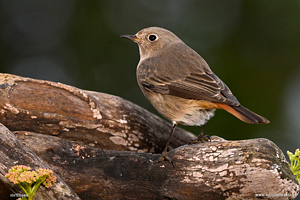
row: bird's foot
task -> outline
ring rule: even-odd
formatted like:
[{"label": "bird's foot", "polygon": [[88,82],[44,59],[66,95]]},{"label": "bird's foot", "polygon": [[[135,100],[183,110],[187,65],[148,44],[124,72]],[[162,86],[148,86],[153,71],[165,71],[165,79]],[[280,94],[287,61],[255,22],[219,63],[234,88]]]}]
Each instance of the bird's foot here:
[{"label": "bird's foot", "polygon": [[199,143],[204,143],[204,140],[211,141],[211,139],[209,135],[204,135],[201,133],[198,137],[198,138],[194,140],[190,140],[188,144],[195,144],[201,142]]},{"label": "bird's foot", "polygon": [[154,161],[150,161],[152,162],[152,166],[153,165],[157,164],[163,161],[167,161],[171,164],[172,164],[173,167],[175,167],[175,166],[172,159],[167,155],[167,151],[165,150],[164,150],[161,156],[158,160]]}]

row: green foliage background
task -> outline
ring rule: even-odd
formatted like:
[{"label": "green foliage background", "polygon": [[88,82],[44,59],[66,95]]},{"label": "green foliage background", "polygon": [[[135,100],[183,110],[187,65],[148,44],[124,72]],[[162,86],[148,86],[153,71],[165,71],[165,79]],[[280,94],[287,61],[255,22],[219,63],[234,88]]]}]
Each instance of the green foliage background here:
[{"label": "green foliage background", "polygon": [[[103,92],[116,95],[131,101],[157,114],[141,92],[136,82],[135,71],[139,58],[138,48],[135,44],[119,37],[123,34],[134,34],[141,29],[150,26],[159,26],[171,30],[196,51],[206,60],[212,69],[230,88],[242,104],[257,113],[269,119],[272,123],[268,125],[250,125],[242,122],[224,111],[217,111],[215,117],[211,119],[206,128],[206,134],[220,136],[230,140],[236,140],[265,137],[273,141],[284,151],[288,150],[293,151],[300,146],[300,19],[300,0],[282,1],[277,0],[271,1],[263,0],[241,1],[235,0],[223,1],[219,0],[205,1],[156,0],[148,1],[144,0],[76,1],[67,0],[63,1],[56,0],[50,1],[8,1],[0,0],[0,71],[35,78],[56,81],[72,85],[83,89]],[[200,133],[201,127],[182,127],[196,134]]]}]

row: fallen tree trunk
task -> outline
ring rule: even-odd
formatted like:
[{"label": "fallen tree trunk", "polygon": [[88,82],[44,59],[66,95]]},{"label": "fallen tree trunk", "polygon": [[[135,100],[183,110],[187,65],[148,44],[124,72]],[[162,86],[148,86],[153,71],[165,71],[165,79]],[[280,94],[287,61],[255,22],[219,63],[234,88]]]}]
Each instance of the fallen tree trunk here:
[{"label": "fallen tree trunk", "polygon": [[[0,122],[13,131],[29,131],[46,134],[81,142],[85,144],[104,149],[143,152],[160,153],[163,149],[171,129],[171,124],[150,113],[144,109],[132,103],[115,96],[106,94],[82,90],[74,87],[58,83],[21,77],[8,74],[0,74]],[[172,149],[184,144],[191,139],[195,139],[194,135],[182,129],[177,128],[169,146]]]},{"label": "fallen tree trunk", "polygon": [[[171,128],[170,124],[141,108],[127,101],[117,97],[101,93],[86,91],[62,84],[25,78],[6,74],[0,74],[0,122],[15,132],[22,144],[30,148],[42,160],[46,163],[83,199],[231,199],[254,199],[258,197],[264,199],[294,199],[299,191],[299,187],[280,149],[273,143],[266,139],[259,139],[236,141],[227,141],[217,137],[213,137],[211,142],[177,147],[196,137],[181,129],[176,130],[175,136],[171,142],[169,155],[175,163],[175,168],[166,161],[153,166],[151,160],[157,159],[159,155],[149,153],[160,153],[164,146],[167,137]],[[1,165],[6,166],[6,160],[0,160]],[[18,151],[21,145],[11,152]]]},{"label": "fallen tree trunk", "polygon": [[213,136],[211,142],[193,145],[186,145],[173,150],[168,154],[174,161],[174,167],[166,161],[154,166],[151,161],[158,159],[159,155],[153,154],[104,150],[94,148],[78,143],[55,137],[27,132],[16,132],[17,137],[24,145],[29,147],[45,162],[51,166],[76,192],[83,199],[202,199],[253,199],[261,195],[273,195],[271,199],[291,199],[295,198],[299,189],[295,179],[286,162],[284,156],[276,145],[267,139],[257,139],[237,141],[227,141]]}]

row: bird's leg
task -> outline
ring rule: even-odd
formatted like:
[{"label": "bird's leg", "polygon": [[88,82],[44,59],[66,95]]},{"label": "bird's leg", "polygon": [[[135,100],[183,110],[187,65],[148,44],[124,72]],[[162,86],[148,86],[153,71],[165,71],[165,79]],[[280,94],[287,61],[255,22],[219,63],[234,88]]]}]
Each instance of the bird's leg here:
[{"label": "bird's leg", "polygon": [[203,139],[205,139],[209,141],[211,141],[210,136],[208,135],[203,135],[206,124],[205,123],[202,127],[201,133],[199,134],[197,139],[195,140],[193,140],[189,141],[189,144],[193,144],[201,142],[202,143],[203,143]]},{"label": "bird's leg", "polygon": [[174,168],[174,164],[172,160],[167,154],[167,149],[171,139],[172,135],[174,134],[177,123],[178,122],[173,122],[173,126],[170,134],[168,139],[166,143],[166,145],[163,151],[161,156],[158,160],[154,161],[154,163],[158,163],[162,161],[167,161],[173,165]]}]

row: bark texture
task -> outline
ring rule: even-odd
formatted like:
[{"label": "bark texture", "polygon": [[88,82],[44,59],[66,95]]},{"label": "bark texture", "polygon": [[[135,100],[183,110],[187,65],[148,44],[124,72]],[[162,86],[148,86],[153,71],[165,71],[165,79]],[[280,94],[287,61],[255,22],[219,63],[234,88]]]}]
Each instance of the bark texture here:
[{"label": "bark texture", "polygon": [[[8,74],[0,74],[0,122],[13,131],[19,131],[23,130],[46,134],[81,142],[98,148],[105,149],[125,151],[160,153],[164,146],[167,138],[171,129],[171,125],[163,120],[140,107],[119,97],[102,93],[82,90],[74,87],[58,83],[21,77]],[[186,143],[189,139],[195,139],[194,135],[181,129],[177,129],[170,144],[171,149]]]},{"label": "bark texture", "polygon": [[[19,194],[24,192],[16,185],[15,185],[6,178],[5,175],[12,166],[19,165],[24,165],[29,166],[35,170],[39,168],[51,168],[46,164],[35,154],[28,148],[23,145],[16,137],[13,133],[9,131],[6,127],[0,124],[0,178],[3,184],[1,190],[1,194],[8,194],[7,190],[4,185],[12,191]],[[80,199],[74,191],[58,176],[56,182],[51,189],[47,189],[44,187],[40,187],[35,195],[35,199],[44,200],[54,199],[67,200],[73,200]],[[1,196],[1,199],[4,199],[3,196]]]},{"label": "bark texture", "polygon": [[155,165],[150,161],[158,159],[164,146],[168,135],[171,129],[171,125],[136,105],[120,98],[106,94],[82,90],[59,83],[37,80],[6,74],[0,74],[0,122],[16,134],[14,135],[1,124],[0,129],[1,138],[0,143],[0,191],[1,199],[7,199],[11,191],[19,193],[18,188],[10,183],[4,176],[10,167],[19,164],[27,165],[33,168],[44,167],[52,169],[59,178],[58,184],[52,189],[40,188],[39,195],[36,199],[43,199],[46,195],[50,200],[63,198],[56,193],[59,187],[66,189],[60,193],[67,200],[71,194],[76,199],[89,199],[258,199],[294,199],[299,191],[298,183],[293,175],[281,150],[272,142],[266,139],[258,139],[235,141],[227,141],[218,137],[212,137],[212,142],[190,145],[185,145],[190,139],[194,139],[195,135],[178,128],[171,142],[169,155],[175,164],[174,168],[169,162],[163,162]]}]

